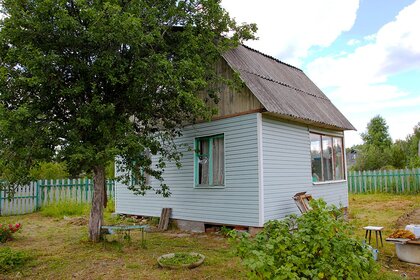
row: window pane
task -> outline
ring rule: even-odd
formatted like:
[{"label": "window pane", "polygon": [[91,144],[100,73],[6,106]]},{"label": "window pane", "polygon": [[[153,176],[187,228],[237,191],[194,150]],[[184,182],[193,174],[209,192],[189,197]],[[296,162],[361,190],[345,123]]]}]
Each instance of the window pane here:
[{"label": "window pane", "polygon": [[212,157],[213,163],[213,185],[223,185],[224,183],[224,139],[222,138],[214,138],[213,141],[213,159]]},{"label": "window pane", "polygon": [[198,183],[208,185],[209,183],[209,154],[209,141],[208,139],[204,139],[199,141],[199,156],[198,160],[199,166],[199,175],[198,173],[199,178]]},{"label": "window pane", "polygon": [[332,155],[333,157],[332,148],[332,137],[324,136],[322,136],[322,146],[323,152],[322,150],[323,166],[323,180],[326,181],[333,180],[333,168]]},{"label": "window pane", "polygon": [[312,178],[313,182],[322,181],[322,173],[321,152],[321,136],[317,134],[310,134],[311,146],[311,152],[312,172]]},{"label": "window pane", "polygon": [[344,170],[343,145],[342,138],[333,138],[334,144],[334,149],[335,161],[334,165],[335,175],[335,180],[340,180],[344,179]]}]

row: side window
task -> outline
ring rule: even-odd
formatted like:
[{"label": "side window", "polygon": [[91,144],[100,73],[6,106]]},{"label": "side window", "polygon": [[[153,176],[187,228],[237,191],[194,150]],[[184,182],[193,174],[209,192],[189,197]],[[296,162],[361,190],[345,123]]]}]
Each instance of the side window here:
[{"label": "side window", "polygon": [[218,135],[206,137],[196,138],[195,143],[195,186],[224,186],[224,135]]},{"label": "side window", "polygon": [[313,133],[310,133],[311,151],[312,180],[314,182],[321,182],[326,181],[341,180],[345,179],[344,164],[343,145],[343,141],[342,137],[338,137]]},{"label": "side window", "polygon": [[312,181],[315,182],[322,181],[322,177],[321,146],[321,135],[315,134],[310,134],[311,146],[311,152],[312,172]]}]

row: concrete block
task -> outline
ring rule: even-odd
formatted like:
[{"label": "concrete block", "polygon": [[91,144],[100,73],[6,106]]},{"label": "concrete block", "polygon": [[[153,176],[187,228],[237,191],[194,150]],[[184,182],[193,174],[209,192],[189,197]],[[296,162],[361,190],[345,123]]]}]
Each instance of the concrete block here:
[{"label": "concrete block", "polygon": [[263,230],[263,228],[261,227],[250,227],[249,226],[248,231],[251,236],[254,236]]},{"label": "concrete block", "polygon": [[175,222],[179,230],[192,232],[201,233],[205,232],[205,226],[204,222],[192,221],[184,220],[180,220],[176,219]]}]

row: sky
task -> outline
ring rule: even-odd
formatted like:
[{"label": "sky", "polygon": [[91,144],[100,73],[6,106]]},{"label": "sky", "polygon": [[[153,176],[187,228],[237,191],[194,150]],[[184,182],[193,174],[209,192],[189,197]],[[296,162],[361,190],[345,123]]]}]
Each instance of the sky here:
[{"label": "sky", "polygon": [[413,131],[413,127],[420,121],[420,0],[296,0],[292,1],[280,0],[222,0],[222,5],[237,22],[256,23],[259,29],[257,33],[259,40],[246,42],[245,44],[302,69],[306,74],[330,99],[334,104],[350,121],[356,127],[357,131],[346,132],[346,147],[361,143],[360,133],[364,132],[370,119],[377,115],[384,117],[387,122],[392,139],[403,139]]}]

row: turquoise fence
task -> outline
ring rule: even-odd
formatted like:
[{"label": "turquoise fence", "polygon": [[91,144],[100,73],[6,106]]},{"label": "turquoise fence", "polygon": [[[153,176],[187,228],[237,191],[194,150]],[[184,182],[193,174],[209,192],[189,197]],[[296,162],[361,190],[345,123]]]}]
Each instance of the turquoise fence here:
[{"label": "turquoise fence", "polygon": [[[0,191],[0,215],[15,215],[29,213],[33,212],[45,205],[62,201],[74,201],[78,203],[90,203],[93,195],[93,180],[86,178],[84,179],[68,179],[46,180],[40,180],[25,186],[17,187],[12,198],[9,198],[4,191]],[[115,194],[115,180],[108,180],[106,183],[107,194],[108,198],[114,198]]]},{"label": "turquoise fence", "polygon": [[385,170],[363,171],[348,171],[348,188],[350,193],[412,193],[410,194],[420,193],[420,168],[416,169]]}]

